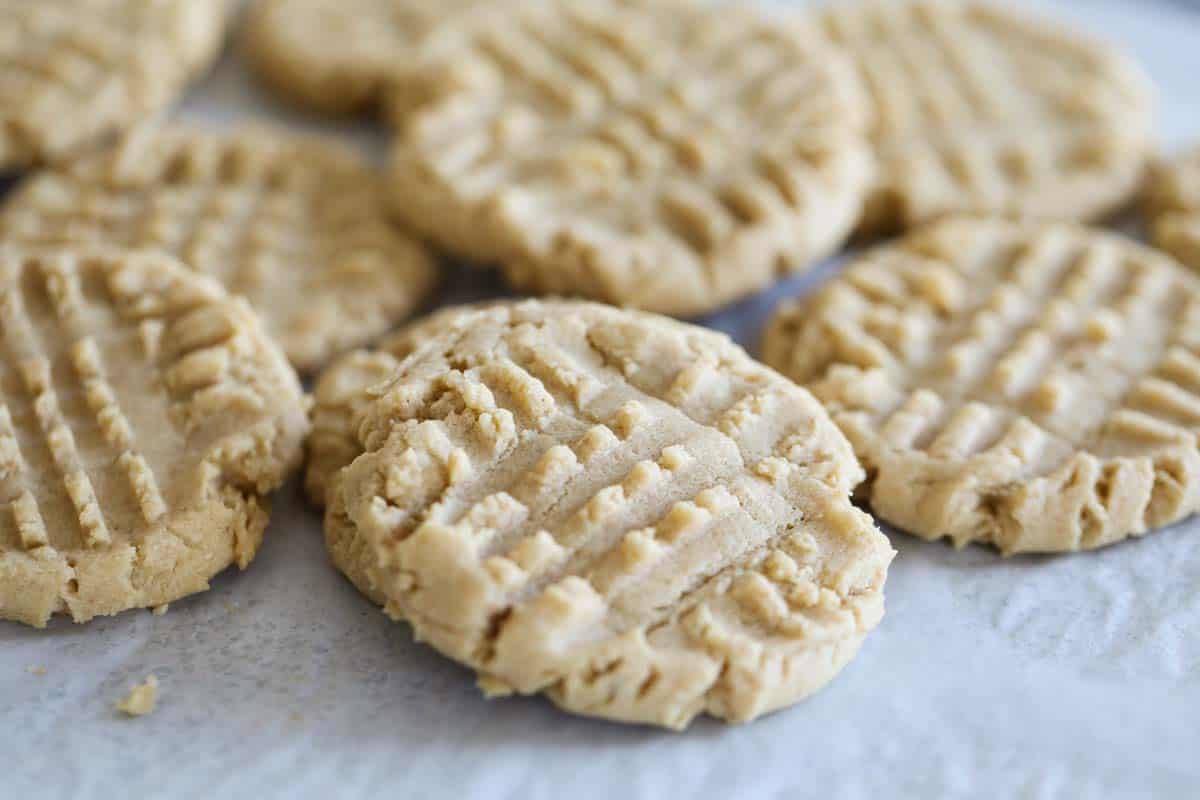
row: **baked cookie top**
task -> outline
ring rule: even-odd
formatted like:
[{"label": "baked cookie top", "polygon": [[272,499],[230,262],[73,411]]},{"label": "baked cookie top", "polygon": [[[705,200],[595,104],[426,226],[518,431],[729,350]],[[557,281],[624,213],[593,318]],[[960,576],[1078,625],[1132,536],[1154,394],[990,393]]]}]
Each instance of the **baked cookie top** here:
[{"label": "baked cookie top", "polygon": [[422,45],[436,30],[458,24],[478,9],[546,0],[342,0],[255,0],[248,9],[244,32],[244,46],[250,62],[260,77],[290,100],[312,110],[330,114],[351,113],[394,102],[393,92],[402,91],[420,69]]},{"label": "baked cookie top", "polygon": [[1108,45],[1093,41],[1048,21],[973,0],[870,0],[832,4],[820,14],[824,29],[854,60],[875,107],[872,138],[881,167],[861,228],[873,232],[909,226],[962,211],[1034,218],[1091,219],[1106,215],[1127,202],[1137,190],[1151,146],[1152,94],[1148,79],[1136,65]]},{"label": "baked cookie top", "polygon": [[[358,429],[362,415],[384,387],[396,380],[408,379],[410,370],[423,364],[420,359],[409,359],[414,353],[440,336],[456,337],[473,318],[467,309],[485,307],[481,304],[477,306],[452,306],[417,320],[381,340],[369,349],[355,350],[340,357],[322,372],[313,389],[310,417],[313,426],[306,445],[305,490],[311,503],[320,508],[325,507],[327,489],[336,474],[366,450]],[[375,574],[376,556],[351,525],[343,524],[342,518],[330,518],[324,528],[327,549],[334,564],[365,595],[378,605],[384,605],[385,599],[378,589]]]},{"label": "baked cookie top", "polygon": [[797,701],[822,686],[850,659],[883,614],[883,585],[893,550],[864,513],[852,507],[847,494],[863,476],[847,442],[811,395],[753,360],[723,335],[652,315],[586,303],[529,301],[468,311],[454,330],[408,355],[403,375],[379,392],[357,425],[366,451],[332,478],[326,524],[350,526],[376,556],[375,583],[390,612],[408,619],[420,639],[479,671],[488,692],[545,692],[562,707],[579,713],[681,728],[701,711],[738,722]]},{"label": "baked cookie top", "polygon": [[1160,160],[1154,164],[1145,186],[1145,210],[1149,218],[1152,242],[1192,269],[1200,269],[1200,147],[1195,147],[1173,158]]},{"label": "baked cookie top", "polygon": [[218,134],[146,124],[122,139],[116,147],[84,157],[57,171],[32,177],[0,210],[0,234],[10,240],[44,243],[90,241],[167,249],[197,271],[219,279],[229,291],[249,299],[294,365],[305,371],[313,370],[339,352],[362,344],[394,326],[421,303],[435,284],[435,264],[424,248],[390,222],[379,180],[353,151],[322,140],[257,129]]},{"label": "baked cookie top", "polygon": [[560,0],[483,11],[426,42],[424,81],[431,99],[407,117],[394,144],[392,178],[397,213],[444,247],[476,261],[499,263],[515,286],[532,292],[573,295],[673,314],[705,312],[762,288],[784,272],[801,270],[839,245],[857,220],[870,175],[869,151],[862,137],[866,104],[849,63],[801,18],[769,18],[749,8],[712,8],[680,0]]},{"label": "baked cookie top", "polygon": [[873,250],[814,295],[780,310],[765,335],[764,360],[814,391],[852,442],[870,477],[863,490],[875,515],[921,537],[991,543],[1006,553],[1064,551],[1100,547],[1174,522],[1196,512],[1200,499],[1200,284],[1174,261],[1122,237],[1074,226],[956,219],[917,232],[900,242]]},{"label": "baked cookie top", "polygon": [[307,423],[298,379],[247,306],[166,255],[99,249],[24,249],[0,247],[0,538],[0,617],[42,627],[53,613],[65,612],[79,622],[131,608],[156,606],[207,588],[207,580],[233,562],[244,568],[256,554],[268,516],[265,495],[279,485],[299,460]]},{"label": "baked cookie top", "polygon": [[465,311],[485,307],[480,306],[451,306],[419,319],[386,336],[368,348],[354,350],[339,357],[320,374],[313,387],[310,415],[313,428],[307,443],[305,487],[310,502],[320,507],[325,505],[326,490],[333,475],[365,451],[357,427],[362,414],[375,398],[374,389],[383,387],[402,376],[405,359],[423,344],[442,335],[455,335],[472,317]]},{"label": "baked cookie top", "polygon": [[220,48],[230,8],[224,0],[0,0],[0,130],[0,171],[61,160],[82,148],[123,129],[170,104],[187,82],[208,67]]}]

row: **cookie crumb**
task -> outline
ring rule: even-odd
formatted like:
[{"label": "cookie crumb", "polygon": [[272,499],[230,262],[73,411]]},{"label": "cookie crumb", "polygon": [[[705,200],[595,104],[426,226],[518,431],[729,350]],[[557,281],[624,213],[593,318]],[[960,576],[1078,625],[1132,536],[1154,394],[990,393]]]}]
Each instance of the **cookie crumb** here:
[{"label": "cookie crumb", "polygon": [[169,603],[164,603],[159,605],[152,608],[152,614],[156,616],[163,616],[168,612],[170,605]]},{"label": "cookie crumb", "polygon": [[140,717],[151,713],[156,709],[158,694],[158,678],[153,674],[149,674],[143,683],[133,686],[125,699],[116,705],[117,710],[131,717]]}]

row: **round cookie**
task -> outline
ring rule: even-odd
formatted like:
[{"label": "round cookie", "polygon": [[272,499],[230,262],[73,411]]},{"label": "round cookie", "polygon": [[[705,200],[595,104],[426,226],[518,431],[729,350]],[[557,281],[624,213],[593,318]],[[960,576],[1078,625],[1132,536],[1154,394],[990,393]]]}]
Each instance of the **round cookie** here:
[{"label": "round cookie", "polygon": [[860,228],[867,233],[885,232],[961,212],[1072,220],[1100,218],[1127,203],[1137,190],[1152,144],[1152,92],[1144,72],[1119,52],[1041,19],[973,0],[868,0],[864,2],[832,4],[819,16],[828,35],[853,57],[875,106],[872,138],[881,167]]},{"label": "round cookie", "polygon": [[676,315],[700,314],[761,289],[782,273],[801,270],[839,246],[857,220],[870,176],[870,157],[862,136],[866,105],[849,63],[799,18],[771,19],[749,8],[708,8],[687,1],[564,0],[475,13],[466,23],[427,42],[425,79],[432,100],[409,115],[393,146],[392,181],[397,214],[448,250],[480,263],[499,263],[515,287],[537,293],[574,295]]},{"label": "round cookie", "polygon": [[62,159],[108,135],[124,129],[170,104],[190,80],[206,69],[219,51],[229,11],[227,0],[0,0],[0,58],[5,78],[0,83],[0,172]]},{"label": "round cookie", "polygon": [[851,440],[870,477],[861,490],[876,516],[920,537],[992,544],[1005,553],[1067,551],[1097,548],[1181,520],[1200,506],[1200,282],[1170,259],[1124,238],[1075,226],[987,220],[946,221],[870,253],[808,299],[785,306],[771,322],[764,340],[764,360],[811,389]]},{"label": "round cookie", "polygon": [[1155,244],[1191,268],[1200,270],[1200,147],[1196,147],[1172,159],[1155,163],[1147,182],[1145,196],[1145,209],[1151,225],[1151,238]]},{"label": "round cookie", "polygon": [[245,303],[229,297],[214,281],[194,274],[165,254],[97,249],[26,249],[3,247],[0,256],[0,617],[42,627],[54,613],[67,613],[78,623],[131,608],[158,606],[208,588],[208,579],[233,563],[245,569],[257,552],[269,515],[269,497],[300,459],[307,423],[299,380]]},{"label": "round cookie", "polygon": [[248,299],[295,366],[304,371],[315,369],[337,353],[371,340],[411,313],[433,288],[436,269],[426,250],[390,223],[378,179],[353,151],[320,140],[261,130],[214,134],[148,124],[124,137],[117,147],[90,155],[56,171],[32,177],[0,210],[0,237],[42,243],[97,241],[135,247],[158,247],[173,253],[194,269],[217,278],[231,291]]},{"label": "round cookie", "polygon": [[682,728],[700,712],[739,722],[795,702],[824,685],[850,660],[883,613],[883,585],[893,552],[867,515],[850,505],[849,491],[863,476],[849,445],[811,395],[753,360],[723,335],[660,317],[587,303],[530,301],[465,311],[454,333],[430,341],[405,359],[403,375],[377,393],[357,424],[366,452],[332,478],[326,524],[342,526],[375,555],[374,586],[391,614],[410,620],[417,638],[477,670],[488,693],[544,692],[562,707],[582,714]]},{"label": "round cookie", "polygon": [[479,7],[513,4],[510,0],[301,0],[257,0],[249,8],[245,24],[245,49],[252,67],[263,80],[298,105],[327,114],[343,114],[361,111],[379,104],[396,88],[393,84],[418,69],[420,44],[431,32],[444,25],[451,25]]}]

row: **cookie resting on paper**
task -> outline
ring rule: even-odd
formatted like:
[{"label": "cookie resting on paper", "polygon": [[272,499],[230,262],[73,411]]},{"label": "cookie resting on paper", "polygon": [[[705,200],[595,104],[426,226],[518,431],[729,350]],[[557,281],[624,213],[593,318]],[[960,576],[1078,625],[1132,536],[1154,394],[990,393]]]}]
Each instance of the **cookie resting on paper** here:
[{"label": "cookie resting on paper", "polygon": [[763,340],[765,361],[812,390],[847,435],[870,477],[860,491],[879,518],[924,538],[989,543],[1006,553],[1071,551],[1101,547],[1182,520],[1200,506],[1200,282],[1169,258],[1117,235],[1074,226],[963,219],[943,222],[870,252],[811,297],[785,306],[774,318]]},{"label": "cookie resting on paper", "polygon": [[893,551],[869,518],[850,503],[849,491],[863,476],[847,442],[811,395],[752,359],[723,335],[654,315],[586,303],[529,301],[466,311],[455,330],[409,354],[402,374],[359,416],[364,453],[334,476],[328,490],[327,525],[343,525],[375,555],[374,586],[389,612],[410,622],[418,638],[477,671],[491,694],[544,692],[561,707],[582,714],[681,728],[701,712],[739,722],[796,702],[824,685],[852,658],[883,613],[883,584]]}]

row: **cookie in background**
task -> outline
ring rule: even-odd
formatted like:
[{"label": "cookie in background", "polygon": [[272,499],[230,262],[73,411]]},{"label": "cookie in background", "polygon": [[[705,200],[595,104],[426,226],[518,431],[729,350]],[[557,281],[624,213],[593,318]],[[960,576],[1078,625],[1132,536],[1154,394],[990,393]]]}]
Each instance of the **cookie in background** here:
[{"label": "cookie in background", "polygon": [[0,82],[0,173],[63,160],[95,145],[172,105],[189,83],[206,71],[219,52],[233,7],[229,0],[0,0],[0,63],[5,77]]},{"label": "cookie in background", "polygon": [[122,138],[115,146],[83,156],[57,169],[29,177],[0,207],[0,237],[8,241],[41,243],[88,242],[163,249],[250,302],[296,368],[309,373],[343,350],[364,344],[399,323],[418,308],[435,286],[437,267],[425,248],[391,221],[380,179],[357,153],[340,143],[263,128],[211,132],[146,123]]}]

